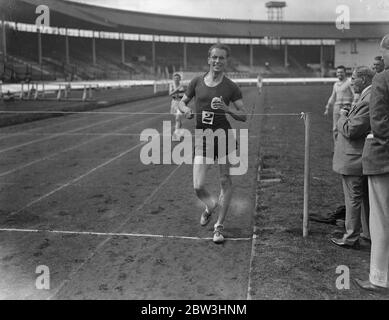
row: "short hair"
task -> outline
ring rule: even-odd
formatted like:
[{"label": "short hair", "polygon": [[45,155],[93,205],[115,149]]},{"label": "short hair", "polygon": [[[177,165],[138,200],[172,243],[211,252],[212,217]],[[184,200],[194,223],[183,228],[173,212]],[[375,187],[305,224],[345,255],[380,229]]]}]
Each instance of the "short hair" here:
[{"label": "short hair", "polygon": [[216,43],[209,48],[208,53],[208,57],[212,56],[211,55],[212,50],[215,49],[225,50],[226,51],[227,59],[230,56],[231,52],[231,50],[229,46],[221,43]]},{"label": "short hair", "polygon": [[180,79],[181,81],[182,78],[180,73],[177,72],[173,73],[172,79],[173,78],[176,76],[178,76]]},{"label": "short hair", "polygon": [[340,65],[335,68],[337,69],[343,69],[346,73],[346,67],[342,65]]},{"label": "short hair", "polygon": [[354,71],[356,74],[358,78],[363,78],[369,82],[371,82],[374,76],[375,76],[375,72],[373,70],[366,66],[359,66],[355,68]]},{"label": "short hair", "polygon": [[382,56],[377,56],[373,59],[377,61],[383,62],[383,60]]},{"label": "short hair", "polygon": [[380,44],[380,46],[381,48],[389,50],[389,34],[388,34],[384,36]]}]

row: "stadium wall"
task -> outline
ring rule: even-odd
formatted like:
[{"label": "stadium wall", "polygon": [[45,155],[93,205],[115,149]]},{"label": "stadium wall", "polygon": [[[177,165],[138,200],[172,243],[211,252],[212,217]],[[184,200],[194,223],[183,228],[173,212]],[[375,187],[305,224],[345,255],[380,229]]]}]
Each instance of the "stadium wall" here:
[{"label": "stadium wall", "polygon": [[374,39],[370,40],[337,40],[335,47],[335,65],[343,65],[349,68],[354,68],[363,65],[371,67],[373,63],[374,57],[380,55],[379,48],[379,41]]}]

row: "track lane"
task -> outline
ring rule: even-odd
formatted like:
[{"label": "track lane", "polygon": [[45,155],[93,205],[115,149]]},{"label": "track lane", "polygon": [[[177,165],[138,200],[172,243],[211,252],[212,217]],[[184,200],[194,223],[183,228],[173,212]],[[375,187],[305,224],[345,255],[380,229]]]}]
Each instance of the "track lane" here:
[{"label": "track lane", "polygon": [[[8,269],[3,285],[14,287],[13,296],[22,296],[26,298],[47,297],[50,293],[37,292],[31,285],[23,286],[29,290],[22,291],[23,283],[34,280],[25,276],[38,263],[47,263],[53,271],[53,291],[64,281],[70,280],[60,293],[53,297],[57,299],[78,297],[101,298],[107,297],[116,298],[176,298],[189,296],[204,299],[232,298],[244,299],[247,274],[250,244],[227,243],[221,247],[209,242],[202,244],[194,244],[190,241],[184,244],[175,240],[161,241],[141,239],[135,241],[115,238],[89,261],[85,260],[88,255],[98,244],[95,238],[80,236],[37,235],[21,236],[13,234],[6,235],[7,243],[11,242],[20,249],[10,250],[19,257],[8,257]],[[194,196],[191,190],[191,166],[183,166],[174,177],[168,187],[161,190],[155,195],[155,199],[144,206],[142,210],[136,211],[136,207],[164,178],[173,169],[173,165],[147,166],[141,165],[138,159],[127,156],[114,162],[37,204],[32,206],[15,220],[6,222],[8,226],[42,227],[105,231],[113,229],[127,218],[126,230],[135,230],[140,229],[159,230],[165,234],[203,233],[209,236],[209,231],[198,226],[198,218],[197,205],[193,206]],[[154,211],[159,201],[175,200],[174,194],[181,194],[183,201],[177,200],[183,207],[165,207],[165,217]],[[242,216],[231,214],[230,234],[238,234],[233,226],[241,224]],[[9,267],[21,260],[28,261],[23,267],[14,272]],[[84,155],[70,155],[73,160],[77,160]],[[27,258],[32,254],[44,253],[32,259]],[[251,212],[242,215],[250,221]],[[247,193],[249,189],[243,188],[237,191]],[[169,212],[174,224],[168,222]],[[74,270],[78,270],[72,277],[68,278]],[[76,248],[78,241],[82,241],[82,245]],[[209,271],[219,269],[219,274]],[[16,280],[21,275],[22,282]],[[55,258],[54,251],[59,251]],[[190,221],[184,222],[190,216]],[[239,189],[240,182],[236,182]],[[194,212],[188,212],[188,208]]]},{"label": "track lane", "polygon": [[[4,135],[2,141],[0,141],[0,151],[1,153],[13,150],[19,148],[16,146],[20,145],[20,149],[31,144],[33,148],[36,148],[40,141],[46,142],[61,136],[66,137],[66,134],[77,133],[88,133],[88,127],[94,128],[101,121],[101,128],[104,128],[104,121],[108,122],[112,119],[123,120],[137,115],[121,114],[114,114],[107,112],[114,110],[120,112],[142,113],[146,110],[161,110],[168,112],[168,107],[169,103],[167,98],[159,99],[156,101],[150,100],[137,102],[99,110],[98,112],[90,114],[81,113],[69,116],[77,116],[79,121],[69,121],[65,120],[68,117],[60,117],[65,121],[63,123],[57,124],[50,130],[51,136],[44,135],[44,136],[29,135],[30,132],[35,133],[43,133],[47,132],[46,126],[42,126],[41,121],[35,121],[34,123],[36,127],[29,131],[20,130],[22,131],[5,137]],[[163,108],[153,108],[160,105]],[[51,118],[55,123],[57,118]],[[138,117],[143,117],[143,115],[139,115]],[[90,132],[94,132],[92,129]]]}]

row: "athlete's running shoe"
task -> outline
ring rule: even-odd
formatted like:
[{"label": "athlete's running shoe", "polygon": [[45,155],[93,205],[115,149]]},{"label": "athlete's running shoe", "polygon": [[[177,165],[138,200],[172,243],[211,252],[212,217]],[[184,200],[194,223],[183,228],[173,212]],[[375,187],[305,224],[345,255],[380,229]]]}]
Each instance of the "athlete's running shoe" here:
[{"label": "athlete's running shoe", "polygon": [[212,214],[216,209],[218,205],[217,202],[214,207],[211,211],[207,211],[209,210],[205,209],[201,216],[200,222],[201,226],[206,226],[209,222],[211,219]]},{"label": "athlete's running shoe", "polygon": [[217,244],[220,244],[224,242],[224,237],[222,233],[224,228],[223,225],[219,224],[220,225],[215,225],[214,227],[213,242]]}]

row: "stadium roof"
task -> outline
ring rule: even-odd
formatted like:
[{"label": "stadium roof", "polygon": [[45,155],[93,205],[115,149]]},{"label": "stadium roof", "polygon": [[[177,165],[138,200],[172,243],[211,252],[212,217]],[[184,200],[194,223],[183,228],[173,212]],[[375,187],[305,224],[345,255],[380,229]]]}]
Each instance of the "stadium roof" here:
[{"label": "stadium roof", "polygon": [[255,38],[274,37],[288,39],[377,39],[389,33],[389,22],[350,22],[350,29],[338,30],[334,22],[305,22],[238,20],[216,19],[187,17],[153,14],[114,9],[60,0],[0,0],[1,10],[5,14],[5,18],[13,21],[34,24],[37,16],[34,9],[39,5],[47,5],[50,9],[50,26],[60,27],[79,28],[119,32],[152,34],[159,35],[169,35],[215,37],[248,38]]}]

